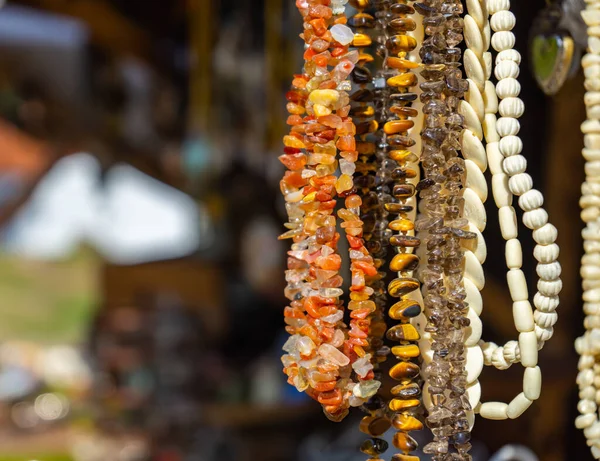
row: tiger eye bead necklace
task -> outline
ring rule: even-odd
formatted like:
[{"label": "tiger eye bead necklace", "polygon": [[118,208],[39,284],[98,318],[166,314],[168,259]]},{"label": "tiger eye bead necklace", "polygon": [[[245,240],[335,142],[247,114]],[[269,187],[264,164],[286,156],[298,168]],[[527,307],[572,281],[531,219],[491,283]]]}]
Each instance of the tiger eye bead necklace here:
[{"label": "tiger eye bead necklace", "polygon": [[586,161],[585,166],[586,179],[582,186],[582,196],[580,200],[581,217],[585,224],[582,234],[584,242],[584,253],[581,264],[581,276],[583,280],[583,310],[586,315],[584,325],[586,330],[583,336],[577,339],[575,345],[580,357],[578,365],[579,371],[577,378],[580,400],[577,407],[580,414],[575,421],[576,427],[583,430],[594,459],[600,459],[600,423],[598,415],[598,405],[600,401],[600,364],[598,360],[600,355],[600,246],[598,242],[600,238],[600,214],[598,206],[600,202],[600,101],[599,95],[600,89],[600,0],[591,0],[586,2],[586,7],[582,14],[588,28],[588,53],[583,57],[582,64],[584,70],[586,94],[584,100],[587,111],[587,120],[583,123],[581,128],[584,135],[584,144],[583,155]]},{"label": "tiger eye bead necklace", "polygon": [[388,313],[391,320],[400,323],[392,327],[387,334],[387,339],[400,343],[391,349],[398,362],[389,370],[390,377],[399,382],[392,390],[393,397],[388,408],[394,413],[392,423],[396,431],[393,440],[395,448],[401,452],[391,457],[395,461],[412,461],[420,459],[410,454],[418,448],[416,440],[410,436],[409,432],[422,429],[423,425],[419,418],[421,407],[420,366],[414,361],[419,359],[420,351],[416,343],[420,338],[419,331],[409,322],[421,313],[420,283],[412,276],[420,261],[413,250],[420,245],[420,240],[414,237],[415,181],[418,177],[418,157],[410,150],[417,142],[408,135],[415,123],[413,119],[419,114],[412,106],[418,95],[411,90],[417,85],[417,77],[413,71],[419,64],[408,59],[408,54],[417,48],[417,40],[406,33],[416,30],[416,24],[412,16],[416,13],[407,1],[377,1],[377,17],[382,32],[379,51],[383,58],[383,67],[376,77],[378,94],[382,96],[378,113],[382,128],[379,133],[379,150],[384,162],[384,175],[393,181],[383,192],[386,210],[394,219],[388,223],[389,232],[398,233],[390,238],[390,243],[397,251],[390,263],[390,272],[400,275],[388,287],[388,295],[395,300]]}]

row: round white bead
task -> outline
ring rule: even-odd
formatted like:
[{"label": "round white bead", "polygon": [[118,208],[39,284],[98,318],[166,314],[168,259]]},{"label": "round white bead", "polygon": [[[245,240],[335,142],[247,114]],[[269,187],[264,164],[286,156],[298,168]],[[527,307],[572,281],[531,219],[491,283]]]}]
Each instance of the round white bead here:
[{"label": "round white bead", "polygon": [[497,62],[494,72],[497,79],[500,80],[509,78],[514,79],[518,78],[520,71],[519,65],[515,62],[511,60],[506,60]]},{"label": "round white bead", "polygon": [[533,185],[533,181],[530,175],[526,173],[520,173],[516,175],[509,178],[509,187],[512,193],[519,196],[532,189]]},{"label": "round white bead", "polygon": [[557,244],[553,243],[548,245],[537,245],[534,249],[534,256],[537,261],[541,263],[550,263],[557,260],[560,254],[560,250]]},{"label": "round white bead", "polygon": [[555,280],[559,278],[561,274],[562,269],[560,263],[554,261],[554,262],[542,264],[537,264],[536,271],[539,277],[544,280]]},{"label": "round white bead", "polygon": [[501,139],[498,146],[500,151],[504,157],[507,157],[520,154],[523,149],[523,142],[519,137],[515,136],[508,136]]},{"label": "round white bead", "polygon": [[549,281],[543,280],[539,280],[537,286],[539,292],[547,296],[557,296],[562,289],[562,282],[559,278],[558,280],[553,280]]},{"label": "round white bead", "polygon": [[510,0],[488,0],[487,2],[487,6],[489,14],[492,15],[498,12],[502,11],[506,11],[510,10]]},{"label": "round white bead", "polygon": [[549,223],[538,229],[533,231],[533,237],[536,243],[540,245],[549,245],[553,244],[556,240],[558,236],[558,232],[555,226]]},{"label": "round white bead", "polygon": [[504,50],[497,54],[496,61],[497,66],[501,62],[506,61],[510,61],[514,62],[518,67],[521,63],[522,58],[520,53],[515,49],[510,50]]},{"label": "round white bead", "polygon": [[523,213],[522,220],[526,227],[533,230],[538,229],[545,225],[548,221],[548,214],[542,207],[537,209]]},{"label": "round white bead", "polygon": [[[499,105],[499,112],[502,117],[506,117],[519,118],[523,116],[525,110],[525,106],[523,102],[520,98],[516,97],[510,97],[502,100]],[[501,98],[503,97],[499,95]]]},{"label": "round white bead", "polygon": [[[543,194],[539,191],[535,189],[531,189],[523,194],[519,197],[519,204],[520,208],[524,211],[530,211],[542,207],[544,203],[544,199]],[[513,157],[518,157],[517,155]]]},{"label": "round white bead", "polygon": [[534,304],[537,309],[543,312],[551,312],[555,311],[558,307],[560,302],[558,296],[547,296],[537,292],[534,296]]},{"label": "round white bead", "polygon": [[499,136],[503,137],[510,136],[514,136],[518,134],[520,130],[520,125],[519,121],[515,118],[508,116],[504,116],[497,120],[496,127]]},{"label": "round white bead", "polygon": [[504,160],[503,164],[503,168],[506,174],[513,176],[520,173],[525,173],[527,166],[527,161],[525,157],[521,155],[513,155],[515,156],[508,157]]},{"label": "round white bead", "polygon": [[493,14],[490,23],[491,28],[495,31],[511,31],[516,24],[516,19],[513,13],[509,11],[504,10]]},{"label": "round white bead", "polygon": [[518,80],[514,78],[506,78],[498,82],[495,89],[498,97],[502,99],[516,97],[520,94],[521,90],[521,86]]}]

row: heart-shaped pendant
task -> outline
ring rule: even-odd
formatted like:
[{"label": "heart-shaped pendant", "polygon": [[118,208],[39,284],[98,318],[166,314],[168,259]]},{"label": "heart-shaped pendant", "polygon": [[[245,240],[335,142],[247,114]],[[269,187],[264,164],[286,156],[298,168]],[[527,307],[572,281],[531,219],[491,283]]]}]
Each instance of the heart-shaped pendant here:
[{"label": "heart-shaped pendant", "polygon": [[558,32],[548,35],[542,34],[534,36],[531,43],[532,66],[535,78],[542,90],[548,95],[553,95],[557,93],[564,84],[567,79],[572,68],[575,48],[574,40],[566,32]]}]

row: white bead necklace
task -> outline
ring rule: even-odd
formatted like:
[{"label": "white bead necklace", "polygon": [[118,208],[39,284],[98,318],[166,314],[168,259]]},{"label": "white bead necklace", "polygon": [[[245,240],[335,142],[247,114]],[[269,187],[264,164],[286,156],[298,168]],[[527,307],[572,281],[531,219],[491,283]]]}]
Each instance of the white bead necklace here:
[{"label": "white bead necklace", "polygon": [[582,259],[581,274],[583,281],[583,308],[586,315],[585,323],[586,333],[575,341],[576,350],[581,356],[578,364],[579,370],[577,378],[580,399],[578,409],[581,415],[577,417],[575,423],[578,428],[582,429],[595,459],[600,459],[600,424],[598,417],[597,405],[600,400],[600,365],[595,359],[600,353],[600,0],[586,0],[586,9],[581,13],[588,27],[588,53],[581,62],[584,69],[586,94],[584,100],[587,112],[587,120],[583,123],[581,128],[584,135],[584,144],[583,155],[586,161],[585,168],[586,180],[582,186],[582,196],[580,202],[582,208],[581,217],[586,226],[582,232],[584,243],[584,255]]},{"label": "white bead necklace", "polygon": [[[467,176],[465,195],[465,215],[470,223],[470,230],[477,234],[477,243],[466,254],[465,281],[470,309],[469,314],[472,324],[472,332],[467,341],[469,352],[467,359],[467,370],[474,383],[469,397],[477,413],[488,419],[516,419],[539,397],[541,389],[541,369],[537,366],[539,350],[552,335],[557,318],[558,294],[562,286],[555,227],[548,223],[548,214],[543,208],[543,195],[533,188],[532,178],[526,172],[527,161],[521,154],[524,145],[517,135],[520,129],[518,119],[524,114],[524,102],[518,97],[521,89],[517,78],[519,74],[520,54],[514,49],[515,38],[512,32],[516,22],[514,15],[510,12],[510,0],[467,0],[468,14],[465,18],[465,37],[468,48],[463,58],[469,83],[469,91],[460,107],[466,126],[462,142],[463,153],[466,160]],[[481,340],[481,322],[478,317],[482,311],[483,303],[479,292],[486,282],[482,268],[487,252],[483,234],[486,222],[485,201],[488,195],[487,184],[483,175],[489,164],[492,175],[492,191],[499,213],[501,232],[506,244],[507,281],[513,303],[513,316],[519,336],[518,341],[510,341],[503,346]],[[505,370],[514,363],[521,363],[525,368],[523,391],[508,404],[499,402],[478,403],[481,392],[477,379],[484,364]],[[518,203],[523,212],[523,223],[533,231],[533,237],[537,244],[534,255],[538,262],[538,293],[534,296],[535,313],[530,303],[525,275],[521,269],[523,257],[519,240],[516,213],[512,206],[514,194],[520,197]],[[495,86],[490,80],[492,72],[492,56],[489,50],[490,44],[498,53],[495,72],[498,82]],[[487,143],[485,149],[482,142],[484,137]]]}]

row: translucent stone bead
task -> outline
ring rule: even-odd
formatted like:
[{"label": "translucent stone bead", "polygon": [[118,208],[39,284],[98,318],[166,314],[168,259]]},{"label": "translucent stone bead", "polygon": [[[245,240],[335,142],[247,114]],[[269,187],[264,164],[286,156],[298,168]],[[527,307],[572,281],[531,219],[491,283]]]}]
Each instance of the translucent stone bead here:
[{"label": "translucent stone bead", "polygon": [[330,30],[333,39],[342,45],[348,45],[353,42],[354,38],[354,34],[351,29],[347,26],[342,24],[335,24]]}]

